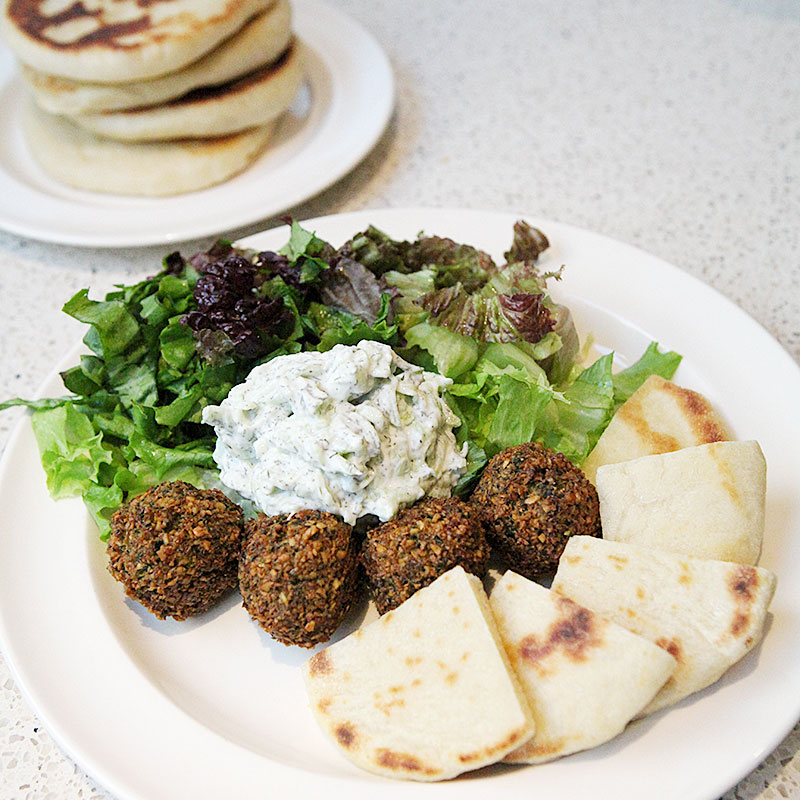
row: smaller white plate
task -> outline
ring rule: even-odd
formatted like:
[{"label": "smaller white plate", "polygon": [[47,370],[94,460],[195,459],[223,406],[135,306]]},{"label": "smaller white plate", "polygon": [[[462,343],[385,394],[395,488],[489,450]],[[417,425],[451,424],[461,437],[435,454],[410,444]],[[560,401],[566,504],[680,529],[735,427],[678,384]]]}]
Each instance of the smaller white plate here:
[{"label": "smaller white plate", "polygon": [[86,246],[141,246],[175,242],[219,233],[266,218],[306,200],[341,178],[369,152],[385,129],[394,106],[394,79],[390,63],[377,41],[359,23],[318,0],[293,0],[293,28],[303,47],[308,77],[296,100],[282,120],[266,152],[242,174],[206,190],[165,198],[146,198],[101,194],[72,189],[49,178],[32,158],[23,140],[19,118],[25,89],[13,56],[0,46],[0,203],[0,227],[13,233],[48,242]]}]

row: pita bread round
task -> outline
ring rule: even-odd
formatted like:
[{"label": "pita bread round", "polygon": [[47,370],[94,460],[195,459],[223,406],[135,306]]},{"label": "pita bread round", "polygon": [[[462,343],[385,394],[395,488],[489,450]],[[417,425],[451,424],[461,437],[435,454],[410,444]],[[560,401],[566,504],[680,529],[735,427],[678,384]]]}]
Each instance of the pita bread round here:
[{"label": "pita bread round", "polygon": [[4,0],[0,31],[8,46],[22,62],[45,73],[83,81],[116,83],[153,78],[182,68],[206,54],[240,28],[250,18],[269,6],[273,0],[106,0],[79,3],[49,3],[44,0]]},{"label": "pita bread round", "polygon": [[200,190],[221,182],[242,171],[262,152],[272,133],[275,123],[225,137],[150,143],[123,143],[98,137],[74,125],[64,118],[47,114],[30,101],[23,116],[23,130],[28,147],[37,162],[52,177],[64,184],[83,190],[124,195],[165,196]]},{"label": "pita bread round", "polygon": [[295,41],[279,60],[236,80],[220,86],[197,89],[177,100],[161,105],[142,109],[70,116],[71,120],[92,133],[121,141],[140,142],[220,136],[267,124],[275,119],[289,107],[302,83],[304,73],[300,46]]},{"label": "pita bread round", "polygon": [[235,34],[205,56],[180,70],[157,78],[118,84],[88,83],[62,78],[41,72],[23,64],[22,73],[38,104],[48,112],[60,114],[75,114],[136,108],[154,105],[177,98],[198,87],[219,85],[235,79],[276,60],[288,47],[292,36],[291,20],[292,16],[289,0],[277,0],[270,8],[250,20]]}]

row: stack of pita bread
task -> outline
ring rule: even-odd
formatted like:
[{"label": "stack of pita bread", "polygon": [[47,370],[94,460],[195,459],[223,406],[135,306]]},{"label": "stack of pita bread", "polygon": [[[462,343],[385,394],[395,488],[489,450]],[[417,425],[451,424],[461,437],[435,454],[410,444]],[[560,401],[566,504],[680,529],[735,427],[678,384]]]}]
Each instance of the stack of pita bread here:
[{"label": "stack of pita bread", "polygon": [[44,3],[39,0],[5,0],[0,25],[4,40],[19,59],[29,94],[24,115],[24,135],[33,156],[53,178],[76,188],[119,194],[162,196],[198,190],[223,181],[243,170],[264,150],[280,117],[294,100],[304,78],[301,47],[293,35],[290,0],[94,0],[90,3]]},{"label": "stack of pita bread", "polygon": [[756,565],[764,528],[765,461],[757,442],[733,442],[706,399],[660,378],[645,383],[598,445],[593,472],[601,502],[603,537],[570,536],[550,589],[507,570],[487,597],[480,581],[457,566],[388,614],[316,654],[302,668],[312,710],[322,729],[346,757],[373,773],[417,780],[441,780],[496,761],[536,764],[600,745],[618,735],[633,720],[670,706],[713,684],[760,641],[776,585],[776,575]]}]

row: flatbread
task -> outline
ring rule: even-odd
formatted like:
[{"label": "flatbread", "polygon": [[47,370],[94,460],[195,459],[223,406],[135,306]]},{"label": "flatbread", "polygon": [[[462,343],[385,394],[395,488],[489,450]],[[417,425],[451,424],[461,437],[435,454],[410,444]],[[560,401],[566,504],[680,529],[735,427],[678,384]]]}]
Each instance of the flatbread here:
[{"label": "flatbread", "polygon": [[0,31],[8,46],[21,61],[42,72],[81,81],[112,83],[149,79],[178,70],[200,58],[234,33],[251,17],[269,7],[273,0],[116,0],[93,0],[81,3],[63,0],[4,0],[0,23]]},{"label": "flatbread", "polygon": [[75,114],[136,108],[154,105],[177,98],[198,87],[218,85],[230,81],[276,60],[287,49],[292,36],[290,0],[276,0],[271,7],[251,19],[238,31],[205,56],[182,69],[153,79],[116,84],[90,83],[61,78],[22,65],[22,73],[38,104],[47,111],[58,114]]},{"label": "flatbread", "polygon": [[364,769],[391,777],[427,781],[446,779],[497,761],[533,734],[532,715],[504,651],[480,580],[456,566],[422,589],[397,608],[310,658],[301,668],[312,710],[322,729],[345,756]]},{"label": "flatbread", "polygon": [[672,676],[641,714],[646,714],[673,704],[715,682],[760,641],[768,608],[775,590],[776,576],[766,569],[715,560],[702,559],[584,536],[570,537],[551,588],[661,646],[677,659],[678,665]]},{"label": "flatbread", "polygon": [[698,393],[680,386],[659,376],[653,375],[621,406],[581,467],[589,480],[595,482],[597,468],[604,464],[615,463],[647,455],[670,452],[686,447],[731,439],[724,422],[705,397]]},{"label": "flatbread", "polygon": [[259,156],[271,137],[275,123],[226,137],[151,143],[123,143],[98,137],[72,124],[64,118],[47,114],[30,101],[23,113],[23,129],[27,145],[34,158],[47,173],[58,181],[78,189],[123,195],[164,196],[199,190],[221,182],[240,172]]},{"label": "flatbread", "polygon": [[264,125],[276,119],[291,105],[304,77],[300,43],[293,43],[278,60],[234,81],[219,86],[197,89],[181,98],[161,105],[126,111],[102,112],[70,116],[71,120],[92,133],[121,141],[137,142],[220,136]]},{"label": "flatbread", "polygon": [[706,558],[756,565],[760,555],[765,524],[766,463],[759,444],[754,441],[730,441],[707,444],[599,467],[596,478],[604,538]]},{"label": "flatbread", "polygon": [[490,605],[512,665],[521,681],[534,716],[536,733],[532,739],[506,756],[504,761],[514,763],[540,763],[602,744],[622,732],[630,720],[647,705],[675,670],[677,663],[664,649],[566,598],[509,570],[492,589]]}]

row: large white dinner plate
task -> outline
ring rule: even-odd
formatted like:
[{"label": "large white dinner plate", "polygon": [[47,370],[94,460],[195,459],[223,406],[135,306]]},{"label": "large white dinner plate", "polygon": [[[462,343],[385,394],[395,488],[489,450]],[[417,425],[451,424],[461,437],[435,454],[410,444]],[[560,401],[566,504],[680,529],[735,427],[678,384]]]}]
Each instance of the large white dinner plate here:
[{"label": "large white dinner plate", "polygon": [[293,0],[294,26],[307,64],[307,80],[263,155],[245,171],[222,184],[200,191],[164,198],[120,196],[82,191],[62,185],[45,174],[26,149],[20,124],[24,87],[12,55],[0,45],[0,194],[0,229],[43,241],[86,246],[140,246],[180,241],[214,234],[252,223],[289,208],[325,189],[352,169],[374,146],[388,123],[394,105],[394,78],[389,60],[376,40],[360,24],[321,0]]},{"label": "large white dinner plate", "polygon": [[[310,653],[275,643],[250,620],[236,596],[203,617],[181,623],[156,621],[127,598],[107,572],[105,551],[79,501],[52,502],[48,497],[34,439],[25,419],[15,431],[0,470],[0,640],[20,686],[57,740],[87,771],[120,797],[142,800],[327,796],[360,800],[383,797],[485,798],[488,792],[519,800],[535,797],[713,800],[755,767],[780,741],[800,717],[800,503],[796,481],[800,470],[800,431],[795,418],[800,401],[800,369],[757,323],[716,292],[676,268],[634,248],[570,226],[527,217],[552,240],[543,266],[566,265],[563,281],[552,286],[553,295],[570,303],[582,331],[594,331],[600,347],[614,348],[623,363],[637,357],[652,339],[685,355],[675,380],[703,392],[724,413],[738,437],[759,439],[768,460],[767,527],[762,564],[778,573],[779,581],[764,642],[710,688],[665,711],[630,725],[623,735],[604,746],[545,765],[523,768],[495,767],[439,785],[422,785],[379,778],[361,771],[342,758],[317,729],[307,705],[298,667]],[[363,212],[313,220],[307,226],[337,245],[372,222],[396,237],[413,237],[421,230],[481,245],[499,258],[509,244],[515,215],[445,210],[391,210]],[[263,249],[281,246],[288,236],[285,228],[258,235],[248,243]],[[48,395],[62,392],[56,375],[43,388]]]}]

